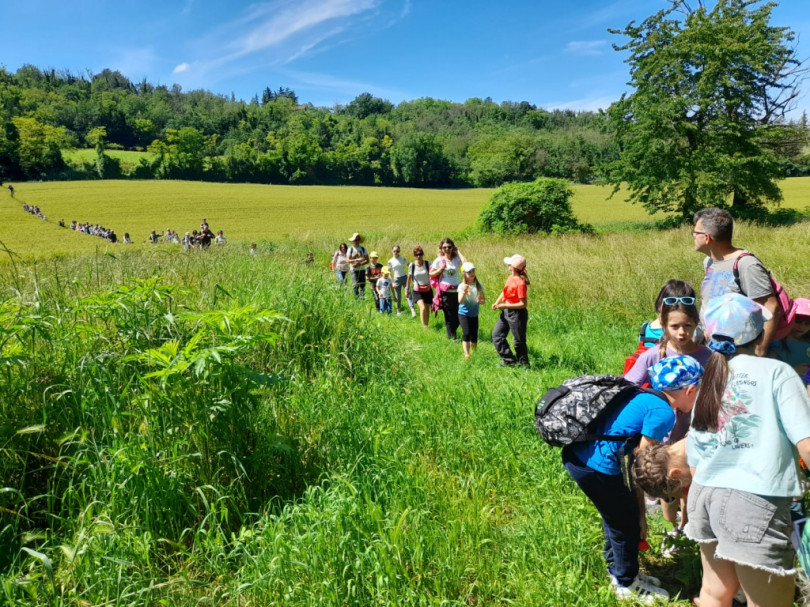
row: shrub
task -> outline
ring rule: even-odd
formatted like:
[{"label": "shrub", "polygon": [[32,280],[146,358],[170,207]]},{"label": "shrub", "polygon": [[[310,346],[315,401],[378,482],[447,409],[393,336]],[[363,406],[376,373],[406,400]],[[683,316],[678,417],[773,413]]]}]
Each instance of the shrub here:
[{"label": "shrub", "polygon": [[477,220],[482,231],[504,234],[537,233],[564,233],[570,231],[593,231],[590,226],[580,224],[574,216],[569,200],[573,193],[567,181],[560,179],[540,178],[533,182],[505,184],[493,193]]}]

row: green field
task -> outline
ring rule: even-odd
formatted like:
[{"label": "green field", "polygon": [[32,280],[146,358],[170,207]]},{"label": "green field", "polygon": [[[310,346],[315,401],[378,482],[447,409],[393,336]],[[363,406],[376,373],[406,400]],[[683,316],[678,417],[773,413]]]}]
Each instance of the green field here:
[{"label": "green field", "polygon": [[[152,153],[146,152],[108,149],[103,152],[110,157],[120,160],[121,168],[126,171],[139,164],[140,160],[143,158],[150,160],[154,157]],[[97,157],[96,149],[76,149],[62,150],[62,156],[66,163],[78,163],[95,162]]]},{"label": "green field", "polygon": [[[577,188],[577,216],[601,228],[596,236],[522,237],[463,236],[489,192],[258,186],[161,182],[19,183],[18,197],[42,206],[51,222],[36,220],[5,199],[0,207],[0,240],[25,255],[0,270],[0,605],[158,606],[371,605],[616,605],[601,557],[600,517],[563,471],[558,451],[543,444],[533,429],[533,405],[544,390],[575,374],[619,372],[662,282],[674,277],[699,282],[702,257],[694,252],[689,230],[626,229],[628,224],[651,225],[636,206],[603,201],[604,189]],[[430,254],[446,232],[463,234],[457,244],[474,263],[492,301],[505,280],[504,255],[525,254],[532,279],[528,339],[532,370],[501,369],[489,338],[497,314],[482,308],[479,350],[468,364],[445,335],[440,315],[426,331],[408,315],[382,317],[338,287],[324,266],[336,244],[356,229],[370,234],[369,244],[386,253],[397,239],[408,259],[410,245],[419,240]],[[774,228],[739,224],[735,239],[760,255],[793,296],[810,294],[808,274],[797,260],[810,259],[810,223]],[[51,205],[66,216],[141,234],[151,230],[195,228],[203,216],[232,239],[225,248],[186,252],[167,246],[107,246],[99,239],[59,229]],[[666,561],[659,553],[664,521],[651,518],[651,550],[641,561],[686,606],[700,584],[700,562],[694,549]],[[801,208],[809,180],[788,180],[785,203]],[[308,249],[316,252],[316,267],[300,263]],[[245,254],[250,240],[261,242],[259,256]]]},{"label": "green field", "polygon": [[[120,238],[127,231],[136,244],[143,243],[152,229],[160,233],[170,228],[182,233],[198,228],[202,217],[206,217],[214,230],[222,229],[233,244],[242,243],[293,240],[297,242],[332,241],[334,246],[356,230],[368,234],[375,247],[379,240],[413,242],[422,238],[439,238],[448,233],[456,234],[473,225],[480,210],[492,192],[486,189],[432,190],[393,188],[309,186],[309,187],[169,181],[82,181],[66,182],[23,183],[16,186],[17,202],[5,196],[0,204],[0,239],[8,248],[26,257],[93,251],[105,245],[102,240],[59,229],[56,223],[61,219],[100,224],[116,231]],[[652,219],[641,207],[624,202],[621,192],[608,201],[610,191],[608,187],[575,185],[573,205],[576,216],[582,221],[592,223],[601,232],[651,224]],[[783,181],[784,207],[805,209],[810,199],[810,178],[793,178]],[[22,212],[19,205],[21,201],[38,205],[49,219],[47,224]]]}]

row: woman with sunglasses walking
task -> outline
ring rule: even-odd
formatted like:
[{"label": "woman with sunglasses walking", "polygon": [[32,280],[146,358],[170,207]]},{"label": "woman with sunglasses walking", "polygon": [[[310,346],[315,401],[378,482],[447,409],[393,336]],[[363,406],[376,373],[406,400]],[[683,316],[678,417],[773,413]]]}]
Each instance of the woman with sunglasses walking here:
[{"label": "woman with sunglasses walking", "polygon": [[459,325],[458,310],[459,306],[458,295],[458,288],[461,281],[461,266],[467,261],[457,248],[452,240],[444,237],[439,247],[439,255],[431,266],[430,277],[437,280],[437,293],[434,298],[440,298],[441,306],[444,316],[446,332],[449,339],[457,340],[457,333]]},{"label": "woman with sunglasses walking", "polygon": [[406,285],[406,293],[410,300],[418,305],[421,324],[426,329],[429,325],[429,320],[430,308],[433,297],[433,293],[430,281],[430,264],[424,258],[424,252],[421,245],[416,245],[413,250],[415,261],[410,263],[408,267],[408,275]]}]

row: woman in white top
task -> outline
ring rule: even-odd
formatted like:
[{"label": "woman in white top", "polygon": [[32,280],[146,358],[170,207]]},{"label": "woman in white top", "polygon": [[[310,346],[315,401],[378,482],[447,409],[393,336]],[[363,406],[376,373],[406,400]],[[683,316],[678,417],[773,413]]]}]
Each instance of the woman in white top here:
[{"label": "woman in white top", "polygon": [[446,332],[449,339],[456,340],[459,325],[458,310],[459,304],[457,292],[461,279],[461,267],[466,260],[450,238],[444,238],[439,247],[439,255],[433,263],[430,272],[430,277],[438,279],[438,292],[435,297],[440,297],[445,323]]},{"label": "woman in white top", "polygon": [[429,319],[430,307],[433,297],[433,293],[430,281],[430,265],[424,258],[424,251],[420,245],[416,245],[413,251],[415,261],[410,264],[407,278],[406,289],[406,294],[412,301],[417,303],[420,311],[420,319],[423,327],[427,328],[429,325]]},{"label": "woman in white top", "polygon": [[[398,315],[402,314],[402,293],[407,284],[408,263],[406,259],[400,255],[400,246],[395,244],[392,248],[392,258],[388,260],[387,265],[390,272],[394,288],[393,293]],[[416,316],[411,299],[406,297],[411,310],[412,316]]]}]

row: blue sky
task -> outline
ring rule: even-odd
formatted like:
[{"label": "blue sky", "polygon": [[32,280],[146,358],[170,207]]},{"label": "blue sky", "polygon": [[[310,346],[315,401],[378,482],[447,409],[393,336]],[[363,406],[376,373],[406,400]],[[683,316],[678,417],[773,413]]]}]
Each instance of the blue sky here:
[{"label": "blue sky", "polygon": [[[288,87],[296,91],[301,101],[323,106],[347,103],[364,91],[395,102],[427,96],[461,102],[471,97],[530,102],[541,107],[592,110],[606,106],[626,90],[627,73],[626,54],[614,51],[610,44],[623,42],[625,38],[609,34],[606,28],[622,28],[632,20],[639,21],[670,4],[664,0],[464,0],[272,0],[265,2],[194,0],[141,0],[137,2],[109,0],[1,0],[4,25],[0,39],[0,63],[12,71],[27,63],[43,68],[67,69],[75,73],[116,68],[136,82],[144,78],[155,84],[179,84],[186,90],[201,88],[247,100],[267,87]],[[810,57],[810,1],[784,0],[774,11],[773,24],[789,26],[797,33],[800,58]],[[798,109],[810,109],[810,84],[805,84]]]}]

